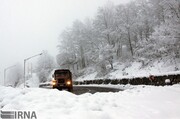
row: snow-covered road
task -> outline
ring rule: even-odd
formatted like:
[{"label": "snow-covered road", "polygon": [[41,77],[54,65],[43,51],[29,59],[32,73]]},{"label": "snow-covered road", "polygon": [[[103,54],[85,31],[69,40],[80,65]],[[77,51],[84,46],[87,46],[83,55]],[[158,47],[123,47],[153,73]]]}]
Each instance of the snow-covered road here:
[{"label": "snow-covered road", "polygon": [[[93,94],[99,92],[117,92],[122,91],[125,89],[123,88],[118,88],[112,87],[108,86],[110,87],[107,86],[107,87],[103,85],[74,85],[73,88],[73,93],[77,95],[80,95],[85,93],[89,93]],[[50,90],[53,89],[52,86],[43,86],[39,88],[50,89]]]},{"label": "snow-covered road", "polygon": [[80,95],[76,95],[65,91],[52,90],[36,88],[23,89],[19,88],[4,87],[0,87],[0,106],[1,110],[20,110],[27,111],[29,110],[36,111],[38,119],[180,119],[180,85],[175,85],[173,86],[158,87],[150,86],[138,86],[131,89],[127,89],[127,90],[114,93],[98,93],[92,94],[88,93]]}]

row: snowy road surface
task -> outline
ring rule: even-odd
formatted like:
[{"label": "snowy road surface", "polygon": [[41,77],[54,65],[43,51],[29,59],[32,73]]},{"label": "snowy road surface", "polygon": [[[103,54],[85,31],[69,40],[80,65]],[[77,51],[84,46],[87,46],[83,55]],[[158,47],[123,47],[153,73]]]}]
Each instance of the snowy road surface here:
[{"label": "snowy road surface", "polygon": [[1,110],[23,110],[27,111],[29,110],[36,111],[37,117],[39,119],[180,119],[180,85],[175,85],[173,86],[158,87],[152,86],[137,86],[132,89],[126,89],[125,91],[121,91],[113,93],[112,92],[89,94],[91,93],[86,93],[81,95],[77,95],[70,93],[66,91],[50,90],[38,88],[32,88],[26,89],[7,87],[0,87],[0,106]]},{"label": "snowy road surface", "polygon": [[95,94],[93,93],[102,92],[116,92],[123,91],[121,89],[113,88],[102,87],[88,86],[74,86],[73,89],[73,93],[79,95],[79,94],[90,93]]},{"label": "snowy road surface", "polygon": [[[118,92],[124,90],[122,89],[115,88],[109,87],[105,87],[91,86],[86,85],[82,86],[75,86],[77,85],[73,86],[73,93],[77,95],[83,94],[86,93],[92,93],[93,94],[99,92]],[[40,87],[43,88],[48,89],[52,89],[52,87],[50,86],[43,86],[45,87]]]}]

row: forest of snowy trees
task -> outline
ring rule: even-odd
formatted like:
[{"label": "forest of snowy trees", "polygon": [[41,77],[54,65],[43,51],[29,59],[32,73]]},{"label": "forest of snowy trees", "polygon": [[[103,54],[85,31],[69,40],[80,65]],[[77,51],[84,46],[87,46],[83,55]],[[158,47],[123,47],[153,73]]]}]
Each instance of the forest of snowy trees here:
[{"label": "forest of snowy trees", "polygon": [[[83,21],[78,20],[74,21],[72,26],[64,30],[60,35],[58,48],[59,52],[56,58],[57,63],[55,62],[54,57],[50,55],[47,51],[43,51],[43,55],[39,57],[37,63],[33,64],[33,68],[28,64],[32,62],[27,62],[26,67],[26,80],[32,79],[32,74],[36,74],[40,82],[46,82],[52,74],[53,69],[60,68],[69,68],[73,73],[74,78],[78,78],[95,72],[97,77],[101,77],[101,78],[111,72],[118,70],[122,70],[122,75],[128,75],[129,72],[123,70],[135,62],[141,63],[140,69],[143,70],[148,67],[148,71],[143,71],[149,73],[154,62],[160,63],[162,64],[168,60],[172,68],[165,70],[167,71],[180,70],[180,0],[135,0],[126,4],[115,5],[110,1],[98,9],[97,12],[93,18],[87,18]],[[9,70],[5,71],[7,76],[3,77],[7,79],[4,83],[7,85],[18,86],[23,83],[23,65],[17,63],[9,72]],[[125,65],[118,69],[116,65],[122,64]],[[135,70],[141,70],[132,68],[133,72]],[[158,68],[158,72],[162,72]],[[166,69],[166,66],[162,67]],[[111,74],[116,76],[117,74]]]},{"label": "forest of snowy trees", "polygon": [[[111,70],[113,69],[113,65],[115,62],[136,61],[141,61],[143,64],[145,60],[149,62],[166,57],[170,58],[175,64],[180,58],[180,0],[136,0],[124,5],[119,5],[115,6],[113,3],[109,2],[104,6],[99,8],[94,18],[88,18],[83,21],[76,20],[70,28],[65,29],[61,35],[60,39],[59,48],[59,53],[56,58],[59,65],[66,68],[70,68],[76,75],[79,71],[90,66],[96,66],[99,72],[103,73],[107,71],[107,65],[109,65]],[[175,70],[179,69],[177,66]]]}]

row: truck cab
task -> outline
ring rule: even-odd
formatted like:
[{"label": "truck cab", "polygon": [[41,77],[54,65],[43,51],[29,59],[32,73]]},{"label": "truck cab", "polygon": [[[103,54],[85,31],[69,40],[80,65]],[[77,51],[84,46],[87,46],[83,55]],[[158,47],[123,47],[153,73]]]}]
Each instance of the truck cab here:
[{"label": "truck cab", "polygon": [[56,71],[55,69],[53,76],[52,74],[53,79],[51,85],[52,83],[52,87],[60,90],[66,89],[71,92],[73,91],[72,76],[72,72],[71,74],[70,70],[66,69],[57,69]]}]

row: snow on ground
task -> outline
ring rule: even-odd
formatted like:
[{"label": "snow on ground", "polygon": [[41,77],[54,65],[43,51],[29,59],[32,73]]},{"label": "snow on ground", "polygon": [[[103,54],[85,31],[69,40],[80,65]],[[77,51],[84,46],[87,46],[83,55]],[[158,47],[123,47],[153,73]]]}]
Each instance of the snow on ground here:
[{"label": "snow on ground", "polygon": [[[159,63],[158,61],[154,62],[153,64],[146,67],[142,67],[142,64],[139,62],[134,62],[129,66],[125,66],[127,67],[123,69],[125,70],[121,70],[122,66],[123,65],[118,65],[117,64],[116,69],[119,69],[115,71],[110,73],[109,76],[110,79],[122,78],[131,77],[129,78],[134,77],[144,77],[144,76],[148,77],[150,75],[160,75],[175,74],[180,73],[180,71],[174,71],[174,67],[173,65],[167,64],[166,65],[162,62]],[[122,75],[125,73],[127,75]]]},{"label": "snow on ground", "polygon": [[[123,63],[117,63],[117,62],[113,64],[115,69],[109,72],[103,77],[99,77],[98,78],[97,73],[98,75],[97,70],[92,71],[92,66],[91,68],[91,72],[87,71],[90,70],[87,68],[86,72],[88,72],[88,74],[84,74],[83,76],[77,78],[76,80],[79,81],[87,80],[102,79],[120,79],[125,78],[142,77],[149,77],[149,75],[161,75],[176,74],[180,74],[180,71],[174,71],[176,65],[169,60],[168,61],[168,58],[166,62],[160,61],[156,61],[151,64],[146,65],[148,66],[144,66],[143,67],[142,62],[136,62],[138,61]],[[180,66],[180,65],[178,66],[179,68]]]},{"label": "snow on ground", "polygon": [[95,78],[97,74],[97,72],[93,72],[95,73],[90,73],[92,74],[82,76],[77,79],[79,81],[88,80],[97,79]]},{"label": "snow on ground", "polygon": [[27,89],[20,88],[4,87],[0,87],[0,107],[4,110],[32,110],[36,111],[37,117],[39,119],[180,119],[180,85],[179,85],[167,86],[163,87],[147,86],[137,86],[133,89],[129,89],[115,93],[98,93],[92,94],[86,93],[81,95],[77,95],[70,93],[66,91],[60,91],[53,89],[25,88]]}]

